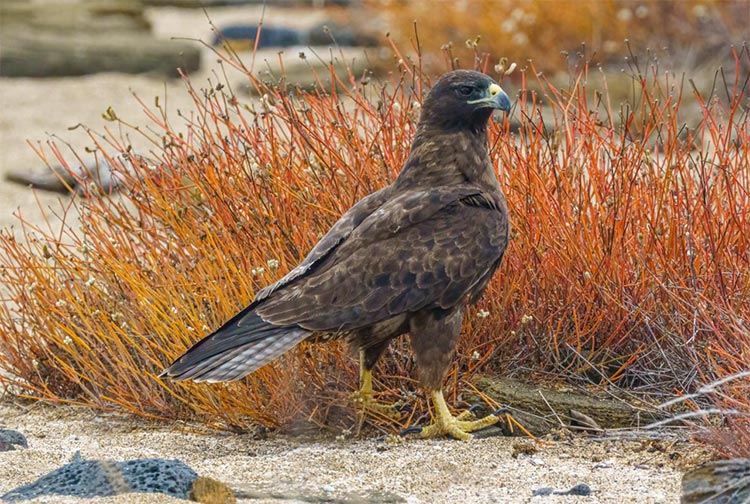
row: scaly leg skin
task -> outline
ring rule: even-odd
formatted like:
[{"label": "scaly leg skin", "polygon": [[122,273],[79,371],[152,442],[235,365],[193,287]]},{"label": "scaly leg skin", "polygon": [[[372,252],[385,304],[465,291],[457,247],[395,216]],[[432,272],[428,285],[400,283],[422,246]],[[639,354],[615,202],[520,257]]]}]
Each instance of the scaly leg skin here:
[{"label": "scaly leg skin", "polygon": [[374,393],[372,387],[372,371],[365,368],[364,358],[364,352],[360,352],[360,390],[351,394],[350,398],[356,402],[360,403],[364,411],[394,419],[400,418],[400,414],[393,405],[379,402],[374,399]]},{"label": "scaly leg skin", "polygon": [[465,420],[473,415],[469,412],[465,411],[455,418],[450,412],[445,402],[442,390],[436,390],[432,392],[432,399],[435,410],[435,416],[432,424],[422,429],[421,433],[421,437],[426,438],[431,438],[441,436],[448,436],[464,441],[472,439],[470,432],[481,430],[499,422],[499,417],[494,415],[490,415],[478,420]]}]

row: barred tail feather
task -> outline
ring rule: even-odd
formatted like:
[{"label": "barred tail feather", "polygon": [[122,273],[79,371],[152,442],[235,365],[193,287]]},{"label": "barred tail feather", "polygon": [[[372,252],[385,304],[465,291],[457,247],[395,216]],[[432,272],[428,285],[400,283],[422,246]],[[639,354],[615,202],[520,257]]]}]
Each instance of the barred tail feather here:
[{"label": "barred tail feather", "polygon": [[183,373],[172,378],[182,380],[189,379],[198,382],[217,382],[232,381],[240,379],[279,357],[305,339],[310,334],[303,330],[297,329],[285,333],[276,338],[269,338],[246,344],[227,352],[207,358]]},{"label": "barred tail feather", "polygon": [[310,335],[309,331],[303,329],[298,326],[276,326],[264,321],[252,311],[246,310],[231,319],[215,332],[199,341],[166,369],[160,376],[180,380],[192,380],[198,382],[217,382],[238,380],[277,358],[294,347]]}]

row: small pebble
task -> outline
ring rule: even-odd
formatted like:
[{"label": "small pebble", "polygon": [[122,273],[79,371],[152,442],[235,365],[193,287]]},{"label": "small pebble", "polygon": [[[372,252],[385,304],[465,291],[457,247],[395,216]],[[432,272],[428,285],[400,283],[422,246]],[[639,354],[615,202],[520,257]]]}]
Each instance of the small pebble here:
[{"label": "small pebble", "polygon": [[225,484],[213,479],[205,477],[199,477],[193,482],[190,494],[191,500],[204,504],[236,504],[236,497],[230,488]]},{"label": "small pebble", "polygon": [[592,492],[590,487],[583,483],[579,483],[574,486],[563,495],[581,496],[590,496]]},{"label": "small pebble", "polygon": [[533,496],[547,496],[552,495],[555,491],[556,490],[552,487],[542,487],[533,491]]},{"label": "small pebble", "polygon": [[567,496],[590,496],[592,493],[591,488],[587,485],[583,483],[579,483],[568,490],[563,491],[555,489],[551,487],[542,487],[533,491],[533,496],[548,496],[552,495]]},{"label": "small pebble", "polygon": [[522,440],[513,442],[512,447],[512,451],[511,455],[513,458],[517,458],[521,455],[533,455],[538,451],[536,443],[530,440]]},{"label": "small pebble", "polygon": [[7,429],[0,429],[0,452],[14,450],[18,448],[28,448],[28,444],[24,435],[18,431]]}]

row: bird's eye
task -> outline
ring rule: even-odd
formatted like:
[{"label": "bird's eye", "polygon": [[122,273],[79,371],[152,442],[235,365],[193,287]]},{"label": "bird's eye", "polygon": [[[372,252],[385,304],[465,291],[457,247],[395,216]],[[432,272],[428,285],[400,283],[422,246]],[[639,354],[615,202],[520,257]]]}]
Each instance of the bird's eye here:
[{"label": "bird's eye", "polygon": [[464,97],[468,97],[469,96],[473,93],[474,89],[470,86],[462,86],[458,88],[458,94]]}]

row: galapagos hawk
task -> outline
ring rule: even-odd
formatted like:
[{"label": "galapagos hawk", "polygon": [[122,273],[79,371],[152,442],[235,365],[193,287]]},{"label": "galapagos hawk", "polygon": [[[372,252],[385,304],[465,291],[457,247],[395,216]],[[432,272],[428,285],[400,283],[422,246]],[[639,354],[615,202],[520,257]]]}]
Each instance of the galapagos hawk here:
[{"label": "galapagos hawk", "polygon": [[472,437],[470,433],[498,422],[496,415],[470,421],[467,413],[454,418],[447,407],[441,388],[459,336],[465,307],[479,299],[500,264],[508,242],[509,224],[506,202],[488,153],[487,124],[494,110],[510,111],[510,100],[501,87],[488,76],[475,71],[459,70],[447,73],[434,85],[423,103],[415,137],[407,160],[394,183],[362,199],[343,215],[297,267],[275,283],[260,291],[254,301],[214,332],[196,343],[161,374],[176,380],[219,382],[240,379],[306,340],[321,341],[341,337],[360,352],[361,397],[372,403],[371,371],[393,339],[408,332],[421,383],[430,392],[435,412],[432,424],[421,431],[424,438],[445,435],[465,440]]}]

